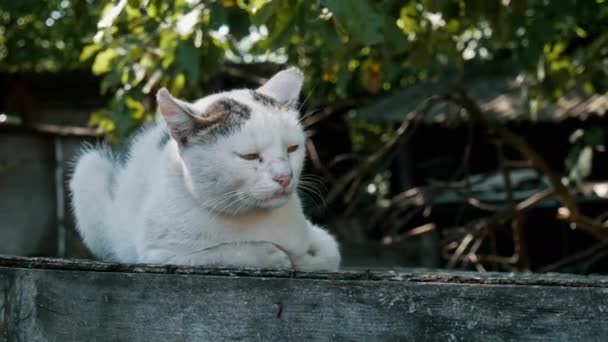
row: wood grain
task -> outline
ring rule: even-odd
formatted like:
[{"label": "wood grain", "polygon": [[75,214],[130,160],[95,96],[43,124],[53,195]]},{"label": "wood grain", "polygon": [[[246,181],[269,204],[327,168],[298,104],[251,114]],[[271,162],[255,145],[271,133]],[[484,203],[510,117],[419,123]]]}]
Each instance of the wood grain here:
[{"label": "wood grain", "polygon": [[209,341],[232,340],[277,341],[323,340],[504,341],[603,341],[608,335],[608,327],[602,318],[608,311],[608,278],[559,275],[534,275],[484,274],[461,272],[368,272],[308,273],[274,271],[215,269],[146,265],[120,265],[87,261],[32,258],[0,258],[0,341]]}]

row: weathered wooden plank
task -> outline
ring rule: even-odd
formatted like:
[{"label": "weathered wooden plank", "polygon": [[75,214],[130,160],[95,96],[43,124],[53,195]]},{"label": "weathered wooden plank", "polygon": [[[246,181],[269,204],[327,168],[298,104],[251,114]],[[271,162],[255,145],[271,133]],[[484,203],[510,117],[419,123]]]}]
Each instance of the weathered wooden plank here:
[{"label": "weathered wooden plank", "polygon": [[349,340],[534,341],[538,340],[599,341],[608,338],[608,327],[602,318],[608,309],[608,283],[606,278],[556,275],[527,275],[517,276],[498,274],[410,272],[406,273],[344,272],[327,274],[194,268],[144,265],[118,265],[102,263],[45,259],[3,258],[0,264],[0,341],[54,341],[157,341],[178,340],[201,341],[232,340]]},{"label": "weathered wooden plank", "polygon": [[55,209],[54,160],[52,140],[39,136],[24,134],[16,134],[8,133],[0,136],[0,213],[0,253],[27,255],[55,255],[56,251]]}]

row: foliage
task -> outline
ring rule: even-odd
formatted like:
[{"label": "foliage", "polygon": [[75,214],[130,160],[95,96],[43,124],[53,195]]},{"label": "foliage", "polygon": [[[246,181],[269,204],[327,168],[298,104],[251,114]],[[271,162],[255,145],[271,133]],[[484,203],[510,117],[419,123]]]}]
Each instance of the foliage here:
[{"label": "foliage", "polygon": [[79,63],[79,56],[87,38],[94,33],[102,0],[48,0],[44,1],[32,0],[23,0],[15,1],[5,0],[0,2],[0,71],[4,72],[45,71],[56,71],[76,68],[88,68],[86,64]]},{"label": "foliage", "polygon": [[[608,71],[608,6],[605,0],[576,1],[510,0],[439,0],[383,1],[229,0],[216,1],[188,0],[167,1],[159,0],[52,0],[43,2],[26,0],[0,2],[0,68],[4,71],[53,71],[89,67],[94,74],[103,76],[101,91],[114,95],[108,107],[92,115],[91,124],[99,127],[115,142],[120,142],[136,128],[154,117],[153,94],[162,85],[177,95],[189,98],[201,96],[215,76],[229,65],[242,65],[257,62],[290,63],[303,68],[308,77],[305,91],[309,108],[346,103],[355,106],[374,100],[379,95],[410,86],[419,81],[443,75],[460,75],[490,61],[507,66],[522,79],[522,96],[528,101],[532,118],[545,99],[556,100],[573,89],[590,94],[605,91]],[[370,147],[388,132],[384,128],[368,124],[352,124],[354,145]],[[590,150],[579,143],[575,144],[567,162],[573,178],[580,174],[575,166],[580,164],[579,153]]]},{"label": "foliage", "polygon": [[[153,109],[151,96],[158,87],[165,86],[178,95],[191,98],[202,95],[210,81],[225,65],[258,62],[290,63],[302,67],[308,76],[307,92],[311,92],[309,107],[324,106],[352,101],[355,105],[368,102],[377,96],[438,75],[457,75],[488,61],[505,62],[525,80],[523,94],[529,101],[532,115],[544,96],[554,100],[577,86],[589,94],[605,90],[608,33],[605,29],[608,21],[608,7],[604,0],[575,1],[507,0],[456,0],[376,1],[234,0],[212,1],[184,0],[170,1],[152,0],[88,1],[84,2],[66,1],[47,1],[44,6],[33,6],[30,1],[3,3],[2,28],[5,33],[3,63],[9,70],[46,68],[54,70],[75,65],[74,52],[82,43],[83,35],[92,42],[81,51],[80,61],[91,64],[93,73],[104,76],[102,91],[115,94],[108,108],[93,115],[91,123],[97,125],[118,141],[149,119]],[[57,7],[65,11],[64,16],[47,30],[43,24]],[[91,34],[90,18],[99,15],[97,34]],[[55,47],[41,53],[32,53],[47,46],[53,41]],[[19,49],[24,40],[34,42],[28,49]],[[38,14],[27,13],[29,8],[36,8]],[[48,61],[62,61],[52,67]]]}]

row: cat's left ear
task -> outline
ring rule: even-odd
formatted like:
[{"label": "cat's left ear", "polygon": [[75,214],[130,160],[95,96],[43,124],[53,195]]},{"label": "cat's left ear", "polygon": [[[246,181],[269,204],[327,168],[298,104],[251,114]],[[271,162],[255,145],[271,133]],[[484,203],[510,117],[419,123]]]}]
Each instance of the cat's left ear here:
[{"label": "cat's left ear", "polygon": [[257,91],[274,99],[284,104],[292,106],[297,103],[301,90],[304,78],[304,74],[297,67],[291,67],[277,73],[262,86],[256,90]]}]

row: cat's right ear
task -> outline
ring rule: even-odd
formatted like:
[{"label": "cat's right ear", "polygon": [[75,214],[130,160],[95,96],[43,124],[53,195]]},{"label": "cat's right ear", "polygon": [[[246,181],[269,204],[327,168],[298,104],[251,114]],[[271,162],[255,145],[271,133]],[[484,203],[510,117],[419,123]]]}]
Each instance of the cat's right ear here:
[{"label": "cat's right ear", "polygon": [[214,118],[206,118],[197,116],[187,103],[171,96],[167,89],[161,88],[156,95],[159,110],[166,122],[172,136],[175,140],[181,143],[185,143],[192,134],[198,130],[207,128],[214,124],[215,122]]},{"label": "cat's right ear", "polygon": [[189,112],[190,110],[185,103],[172,97],[166,88],[161,88],[156,95],[159,110],[167,124],[173,138],[178,141],[182,141],[192,134],[195,127],[195,124]]}]

